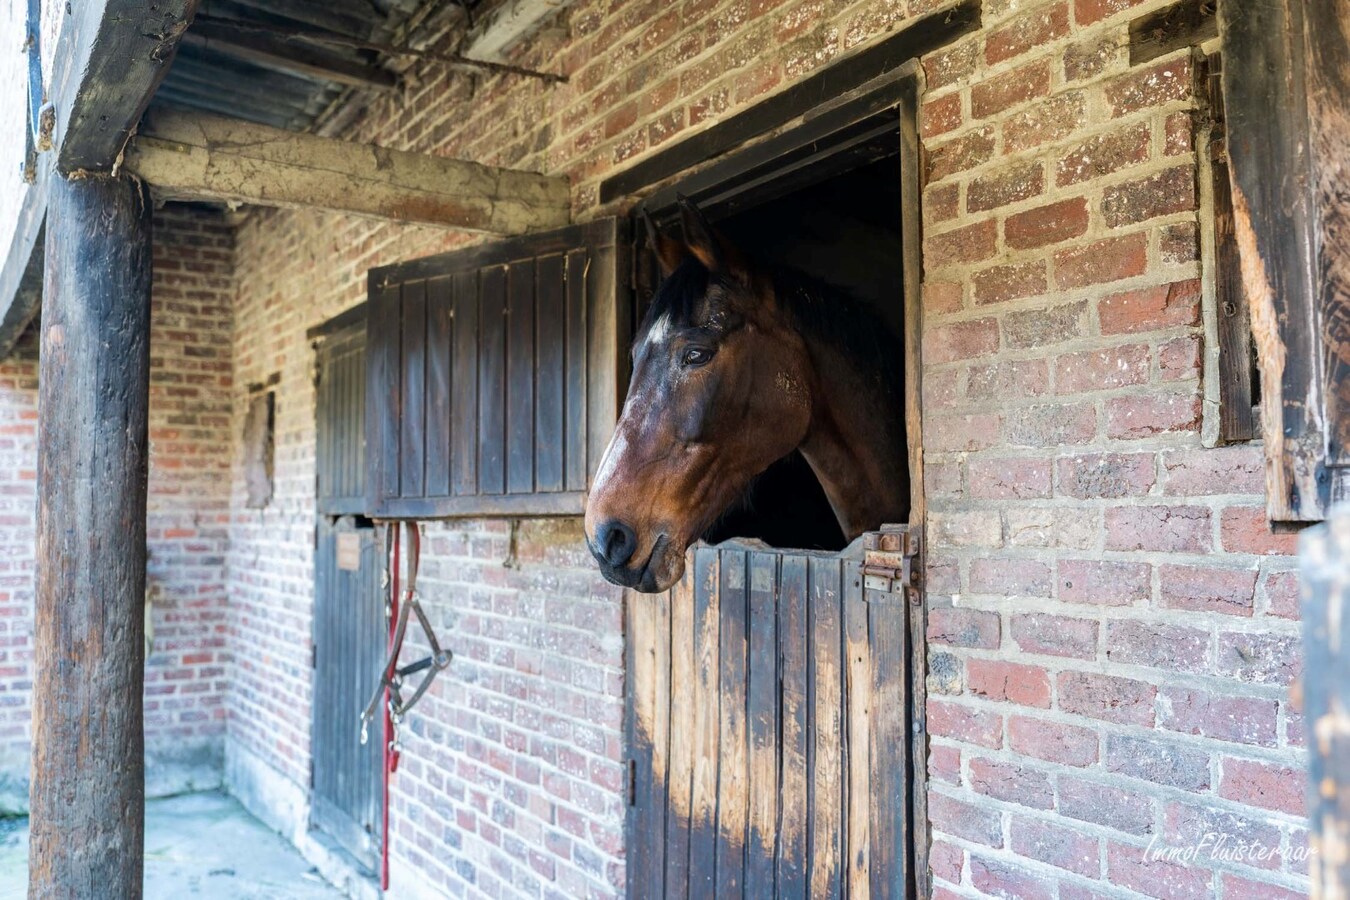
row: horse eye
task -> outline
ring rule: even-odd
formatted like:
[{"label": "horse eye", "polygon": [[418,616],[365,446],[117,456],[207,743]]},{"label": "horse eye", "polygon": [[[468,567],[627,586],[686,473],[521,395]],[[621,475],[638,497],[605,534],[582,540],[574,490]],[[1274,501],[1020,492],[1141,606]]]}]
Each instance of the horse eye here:
[{"label": "horse eye", "polygon": [[713,355],[711,351],[705,348],[694,347],[686,350],[682,357],[682,364],[686,366],[700,366],[705,364],[710,361]]}]

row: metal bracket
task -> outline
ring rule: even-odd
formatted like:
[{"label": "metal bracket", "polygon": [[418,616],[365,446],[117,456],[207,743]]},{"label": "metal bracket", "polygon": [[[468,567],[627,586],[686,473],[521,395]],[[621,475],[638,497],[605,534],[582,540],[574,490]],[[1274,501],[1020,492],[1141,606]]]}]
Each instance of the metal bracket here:
[{"label": "metal bracket", "polygon": [[881,531],[867,533],[864,537],[864,563],[862,568],[866,589],[889,593],[904,594],[911,603],[918,604],[921,599],[916,566],[921,548],[921,542],[918,534],[910,530],[908,526],[883,527]]}]

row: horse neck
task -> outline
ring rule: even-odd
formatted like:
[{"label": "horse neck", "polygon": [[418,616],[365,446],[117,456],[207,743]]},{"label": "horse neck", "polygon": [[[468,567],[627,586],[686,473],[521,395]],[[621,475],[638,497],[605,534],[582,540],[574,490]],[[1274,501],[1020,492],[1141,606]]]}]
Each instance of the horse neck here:
[{"label": "horse neck", "polygon": [[831,342],[804,334],[816,371],[817,390],[813,400],[812,421],[800,448],[822,485],[848,541],[881,524],[905,521],[908,511],[907,453],[901,396],[893,396],[875,376],[860,369],[859,364],[899,365],[899,359],[863,361]]}]

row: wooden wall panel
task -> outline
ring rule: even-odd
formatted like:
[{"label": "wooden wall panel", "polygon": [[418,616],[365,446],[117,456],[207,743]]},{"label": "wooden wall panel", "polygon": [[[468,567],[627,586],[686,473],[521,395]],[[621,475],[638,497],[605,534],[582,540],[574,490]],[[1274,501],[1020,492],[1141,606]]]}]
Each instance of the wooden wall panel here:
[{"label": "wooden wall panel", "polygon": [[370,274],[370,343],[368,444],[370,448],[369,515],[409,518],[463,515],[580,515],[591,474],[609,438],[626,384],[629,303],[626,294],[626,236],[619,220],[606,220],[373,270]]}]

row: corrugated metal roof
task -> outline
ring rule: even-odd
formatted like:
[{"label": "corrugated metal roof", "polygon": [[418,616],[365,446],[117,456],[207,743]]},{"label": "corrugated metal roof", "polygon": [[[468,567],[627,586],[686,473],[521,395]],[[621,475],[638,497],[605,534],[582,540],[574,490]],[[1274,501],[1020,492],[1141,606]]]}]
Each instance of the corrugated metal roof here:
[{"label": "corrugated metal roof", "polygon": [[[321,115],[348,89],[389,90],[397,86],[397,76],[386,66],[389,61],[376,51],[339,45],[341,39],[386,44],[415,13],[425,0],[203,0],[154,101],[238,118],[296,131],[312,130]],[[299,33],[327,40],[296,39]],[[479,0],[469,0],[467,7],[474,8]]]}]

